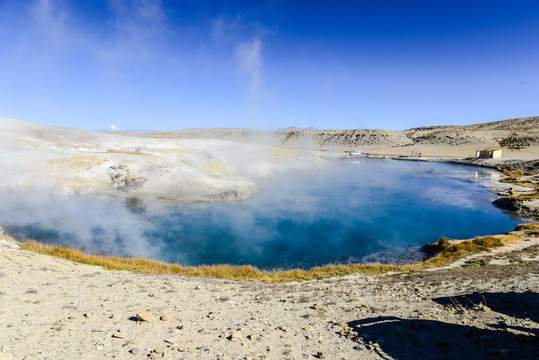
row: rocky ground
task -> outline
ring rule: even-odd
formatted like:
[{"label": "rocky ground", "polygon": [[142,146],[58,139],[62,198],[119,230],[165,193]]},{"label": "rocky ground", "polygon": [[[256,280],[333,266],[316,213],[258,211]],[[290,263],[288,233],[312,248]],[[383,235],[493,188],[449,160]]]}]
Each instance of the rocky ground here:
[{"label": "rocky ground", "polygon": [[355,275],[325,280],[283,284],[248,283],[214,279],[167,275],[146,275],[123,271],[112,271],[18,250],[9,239],[1,240],[0,263],[0,359],[144,359],[149,358],[190,359],[454,359],[457,353],[461,358],[536,359],[539,355],[539,238],[531,238],[500,250],[466,259],[450,268],[429,271],[372,276]]}]

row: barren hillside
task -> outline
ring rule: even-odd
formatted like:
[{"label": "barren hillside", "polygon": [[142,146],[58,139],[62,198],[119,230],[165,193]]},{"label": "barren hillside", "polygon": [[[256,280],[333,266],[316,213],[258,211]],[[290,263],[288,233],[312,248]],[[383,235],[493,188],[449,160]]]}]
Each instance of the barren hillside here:
[{"label": "barren hillside", "polygon": [[490,147],[499,147],[511,149],[519,149],[539,144],[539,117],[529,117],[462,126],[434,126],[415,128],[402,131],[397,131],[373,129],[353,129],[349,130],[327,129],[287,129],[271,131],[225,128],[203,129],[190,129],[171,131],[144,133],[120,133],[124,135],[157,138],[212,138],[246,142],[262,142],[298,147],[335,148],[358,148],[364,146],[372,146],[407,147],[419,145],[463,146]]}]

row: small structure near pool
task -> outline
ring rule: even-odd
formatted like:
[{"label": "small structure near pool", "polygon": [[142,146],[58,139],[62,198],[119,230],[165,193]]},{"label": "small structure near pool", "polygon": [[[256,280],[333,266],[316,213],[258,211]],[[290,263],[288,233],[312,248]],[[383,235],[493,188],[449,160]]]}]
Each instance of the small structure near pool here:
[{"label": "small structure near pool", "polygon": [[476,158],[485,158],[498,159],[502,158],[502,151],[501,149],[495,150],[489,149],[485,149],[483,150],[477,150],[476,153]]}]

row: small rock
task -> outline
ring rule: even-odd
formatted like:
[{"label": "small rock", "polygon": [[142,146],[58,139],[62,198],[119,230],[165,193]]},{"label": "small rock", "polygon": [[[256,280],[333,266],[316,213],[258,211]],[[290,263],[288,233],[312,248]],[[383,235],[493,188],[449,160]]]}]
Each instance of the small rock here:
[{"label": "small rock", "polygon": [[324,354],[321,352],[317,352],[317,353],[313,355],[315,357],[319,359],[321,359],[325,358]]},{"label": "small rock", "polygon": [[161,316],[160,319],[162,321],[168,321],[173,319],[173,316],[170,316],[165,314]]},{"label": "small rock", "polygon": [[160,354],[153,352],[154,353],[150,353],[149,356],[150,359],[156,359],[164,357],[162,356],[164,355]]},{"label": "small rock", "polygon": [[354,348],[358,349],[356,350],[366,350],[366,346],[364,344],[360,344]]},{"label": "small rock", "polygon": [[164,354],[166,351],[166,349],[162,347],[159,347],[155,349],[154,352],[158,354]]},{"label": "small rock", "polygon": [[237,332],[233,334],[228,338],[233,342],[240,342],[244,341],[243,335],[239,332]]},{"label": "small rock", "polygon": [[131,175],[127,175],[125,179],[125,185],[118,188],[119,189],[123,191],[135,190],[143,186],[147,179],[141,176],[137,176],[137,177]]},{"label": "small rock", "polygon": [[140,349],[138,348],[134,348],[128,351],[130,352],[130,353],[134,355],[136,355],[140,353]]},{"label": "small rock", "polygon": [[157,322],[157,321],[156,317],[152,314],[148,312],[140,312],[136,314],[137,321],[144,322],[149,322],[153,323]]},{"label": "small rock", "polygon": [[166,306],[158,306],[156,307],[152,307],[147,309],[147,312],[157,315],[162,314],[170,310],[170,308]]},{"label": "small rock", "polygon": [[125,333],[121,332],[117,332],[113,334],[112,337],[115,338],[123,339],[127,337],[126,336]]}]

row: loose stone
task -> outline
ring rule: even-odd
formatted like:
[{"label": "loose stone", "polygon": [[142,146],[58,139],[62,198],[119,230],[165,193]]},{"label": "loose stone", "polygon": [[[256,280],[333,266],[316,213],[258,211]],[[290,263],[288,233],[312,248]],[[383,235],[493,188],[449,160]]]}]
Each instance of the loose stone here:
[{"label": "loose stone", "polygon": [[144,322],[149,322],[153,323],[157,322],[157,321],[156,317],[152,314],[148,312],[140,312],[136,314],[137,321]]},{"label": "loose stone", "polygon": [[166,349],[162,347],[159,347],[155,349],[154,352],[158,354],[164,354],[166,351]]},{"label": "loose stone", "polygon": [[242,342],[244,340],[243,335],[239,332],[237,332],[233,334],[228,338],[233,342]]},{"label": "loose stone", "polygon": [[117,332],[112,335],[113,338],[123,339],[127,337],[126,336],[125,333],[121,332]]}]

